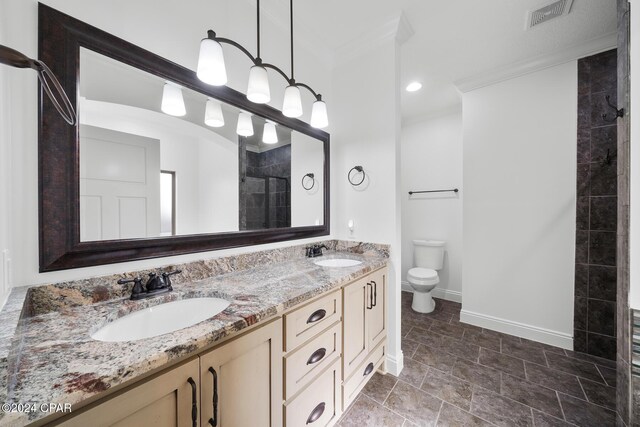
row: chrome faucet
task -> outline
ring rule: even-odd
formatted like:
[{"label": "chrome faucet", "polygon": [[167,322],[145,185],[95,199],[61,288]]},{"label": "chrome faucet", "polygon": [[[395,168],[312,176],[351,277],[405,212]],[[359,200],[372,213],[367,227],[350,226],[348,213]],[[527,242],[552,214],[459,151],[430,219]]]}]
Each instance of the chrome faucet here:
[{"label": "chrome faucet", "polygon": [[181,273],[181,270],[176,270],[172,272],[164,272],[160,275],[154,273],[150,273],[146,285],[143,285],[141,277],[136,277],[132,279],[121,279],[116,283],[121,284],[135,283],[134,284],[130,298],[132,300],[138,300],[173,291],[170,276]]}]

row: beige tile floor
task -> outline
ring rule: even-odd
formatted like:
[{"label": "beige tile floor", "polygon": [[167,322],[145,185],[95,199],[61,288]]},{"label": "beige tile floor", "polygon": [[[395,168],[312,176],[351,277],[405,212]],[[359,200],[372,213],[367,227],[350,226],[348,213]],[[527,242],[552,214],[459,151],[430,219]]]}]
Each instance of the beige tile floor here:
[{"label": "beige tile floor", "polygon": [[436,299],[436,311],[427,315],[413,312],[410,307],[411,293],[402,292],[402,347],[404,355],[404,369],[399,377],[376,374],[339,421],[339,426],[516,426],[593,426],[602,427],[615,425],[615,362],[563,349],[476,327],[459,322],[460,304]]}]

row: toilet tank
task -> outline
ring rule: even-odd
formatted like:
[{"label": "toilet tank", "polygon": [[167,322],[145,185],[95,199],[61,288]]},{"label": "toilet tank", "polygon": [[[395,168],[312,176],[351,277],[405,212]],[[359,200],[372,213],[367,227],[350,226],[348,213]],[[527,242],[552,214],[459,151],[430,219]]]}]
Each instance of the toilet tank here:
[{"label": "toilet tank", "polygon": [[444,241],[430,240],[413,240],[414,250],[414,264],[416,267],[427,268],[437,270],[442,269],[444,257],[444,249],[445,243]]}]

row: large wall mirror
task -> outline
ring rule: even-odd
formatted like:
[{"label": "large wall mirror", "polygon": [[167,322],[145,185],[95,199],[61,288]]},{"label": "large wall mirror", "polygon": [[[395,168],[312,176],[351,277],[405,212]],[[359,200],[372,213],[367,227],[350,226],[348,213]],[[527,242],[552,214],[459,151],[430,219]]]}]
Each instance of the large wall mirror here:
[{"label": "large wall mirror", "polygon": [[295,239],[329,234],[329,135],[295,119],[288,119],[272,107],[250,103],[243,94],[226,87],[212,87],[200,82],[194,72],[84,23],[40,4],[40,56],[60,78],[78,112],[79,124],[75,127],[66,125],[46,98],[41,97],[39,161],[40,167],[40,269],[47,271]]}]

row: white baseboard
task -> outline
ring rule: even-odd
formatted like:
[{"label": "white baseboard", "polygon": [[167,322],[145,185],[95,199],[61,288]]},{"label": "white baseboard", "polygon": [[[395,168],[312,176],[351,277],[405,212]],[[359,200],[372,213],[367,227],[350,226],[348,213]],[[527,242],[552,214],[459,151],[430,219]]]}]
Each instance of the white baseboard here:
[{"label": "white baseboard", "polygon": [[532,340],[566,349],[573,350],[573,336],[560,332],[534,326],[474,312],[462,309],[460,317],[460,321],[465,323]]},{"label": "white baseboard", "polygon": [[399,354],[395,357],[389,354],[387,355],[386,360],[386,366],[387,372],[395,376],[399,376],[404,366],[403,359],[404,361],[403,352],[400,350]]},{"label": "white baseboard", "polygon": [[[462,296],[461,292],[448,290],[437,287],[432,291],[434,297],[455,302],[462,303]],[[413,290],[408,282],[402,280],[401,286],[402,291],[404,291],[413,293]]]}]

